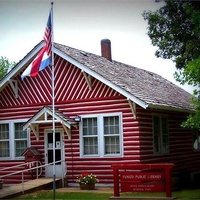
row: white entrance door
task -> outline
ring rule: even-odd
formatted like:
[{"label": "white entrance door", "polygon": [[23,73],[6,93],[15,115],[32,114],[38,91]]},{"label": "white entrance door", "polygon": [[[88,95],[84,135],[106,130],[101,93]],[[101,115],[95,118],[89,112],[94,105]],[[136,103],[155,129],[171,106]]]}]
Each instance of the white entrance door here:
[{"label": "white entrance door", "polygon": [[[54,159],[53,158],[53,135],[52,131],[44,131],[46,132],[45,137],[45,164],[53,163]],[[64,148],[63,133],[60,131],[55,131],[55,161],[59,161],[64,159]],[[65,162],[57,162],[55,165],[55,173],[56,177],[63,177],[65,173]],[[53,164],[52,164],[45,167],[45,176],[48,177],[53,177],[54,173],[53,166]]]}]

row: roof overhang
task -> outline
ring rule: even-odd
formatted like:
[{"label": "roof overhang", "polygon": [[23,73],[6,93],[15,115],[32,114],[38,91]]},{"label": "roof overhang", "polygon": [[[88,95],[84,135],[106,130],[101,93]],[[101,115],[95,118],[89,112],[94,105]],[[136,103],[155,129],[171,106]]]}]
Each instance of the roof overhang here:
[{"label": "roof overhang", "polygon": [[54,113],[52,107],[46,106],[45,106],[42,108],[27,121],[23,126],[23,130],[30,128],[33,132],[36,137],[37,140],[39,140],[39,125],[42,124],[52,124],[53,122],[53,118],[55,123],[61,123],[63,127],[63,128],[68,136],[69,139],[71,139],[71,126],[73,126],[77,128],[77,122],[65,116],[63,113],[56,109],[55,109]]},{"label": "roof overhang", "polygon": [[176,107],[171,107],[163,105],[148,104],[148,108],[155,109],[163,110],[174,111],[178,112],[191,113],[195,112],[195,110],[183,109]]},{"label": "roof overhang", "polygon": [[[10,83],[13,83],[13,81],[18,74],[26,68],[28,64],[29,64],[42,48],[44,46],[44,42],[42,41],[38,44],[17,64],[0,80],[0,91]],[[14,90],[14,93],[16,93],[16,90]],[[13,89],[12,85],[11,86]]]}]

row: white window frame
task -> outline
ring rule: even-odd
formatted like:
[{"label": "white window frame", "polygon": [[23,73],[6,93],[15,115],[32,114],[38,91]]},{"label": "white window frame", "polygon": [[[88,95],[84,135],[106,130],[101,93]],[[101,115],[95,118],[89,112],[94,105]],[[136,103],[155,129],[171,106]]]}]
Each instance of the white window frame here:
[{"label": "white window frame", "polygon": [[[20,120],[15,120],[9,121],[11,120],[0,121],[0,124],[8,124],[9,126],[9,152],[10,156],[8,157],[0,157],[0,160],[17,160],[24,159],[24,157],[22,156],[19,157],[15,157],[15,135],[13,134],[14,132],[14,124],[19,123],[24,123],[29,119],[24,119]],[[30,130],[28,127],[27,132],[27,147],[30,147]]]},{"label": "white window frame", "polygon": [[[5,139],[1,139],[0,141],[2,142],[6,142],[7,143],[8,141],[8,152],[10,156],[10,151],[9,153],[10,149],[10,145],[9,134],[9,124],[6,123],[2,125],[6,125],[6,129],[7,127],[6,132],[6,137],[9,137]],[[5,156],[4,157],[2,156],[1,158],[4,158]],[[1,148],[2,148],[2,147],[1,146]]]},{"label": "white window frame", "polygon": [[[154,154],[157,155],[162,155],[169,154],[169,126],[168,117],[166,115],[162,115],[154,114],[152,116],[152,121],[153,137],[153,144]],[[160,122],[159,125],[160,129],[159,136],[160,136],[158,142],[160,147],[158,152],[157,150],[156,152],[155,147],[155,141],[154,136],[155,138],[154,122],[154,117],[158,117]],[[167,143],[168,145],[168,149],[166,150],[164,150],[163,143],[163,128],[162,124],[163,118],[166,118],[167,122],[167,133],[168,139]]]},{"label": "white window frame", "polygon": [[[113,113],[95,114],[85,115],[81,115],[81,119],[86,118],[97,118],[97,128],[98,146],[98,154],[84,155],[83,150],[83,127],[82,120],[81,120],[79,128],[80,136],[80,157],[84,157],[82,158],[89,157],[122,157],[123,155],[123,136],[122,117],[122,113],[118,113]],[[111,117],[114,116],[118,116],[119,118],[119,144],[120,152],[117,154],[105,154],[104,149],[105,151],[104,135],[103,118],[106,117]]]}]

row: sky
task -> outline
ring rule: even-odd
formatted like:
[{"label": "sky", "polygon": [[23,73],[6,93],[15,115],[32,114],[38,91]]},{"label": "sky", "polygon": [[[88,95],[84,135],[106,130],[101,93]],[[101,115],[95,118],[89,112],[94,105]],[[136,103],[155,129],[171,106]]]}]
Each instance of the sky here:
[{"label": "sky", "polygon": [[[164,4],[162,3],[155,3],[155,0],[53,0],[53,19],[54,41],[59,43],[85,51],[99,55],[101,54],[100,43],[101,39],[111,39],[112,59],[124,63],[156,73],[162,76],[172,82],[180,86],[178,82],[175,81],[173,75],[176,70],[175,65],[171,60],[164,60],[155,56],[156,47],[153,47],[147,33],[147,21],[143,20],[142,13],[146,10],[154,11]],[[0,56],[5,56],[11,61],[18,62],[33,48],[43,39],[44,32],[52,1],[48,0],[0,0]],[[191,94],[193,89],[189,86],[181,86]]]}]

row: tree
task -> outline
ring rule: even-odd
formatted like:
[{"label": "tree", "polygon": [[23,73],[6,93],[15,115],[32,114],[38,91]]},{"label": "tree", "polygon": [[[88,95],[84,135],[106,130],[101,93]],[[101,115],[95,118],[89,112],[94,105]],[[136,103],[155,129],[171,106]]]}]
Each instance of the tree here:
[{"label": "tree", "polygon": [[183,84],[187,83],[197,87],[194,91],[194,96],[191,100],[192,105],[196,108],[195,113],[190,114],[185,122],[183,122],[182,126],[187,127],[196,128],[200,129],[200,89],[196,86],[200,86],[200,2],[196,1],[182,0],[165,0],[165,5],[158,10],[154,12],[149,11],[145,11],[143,14],[144,19],[148,21],[148,34],[151,40],[153,45],[159,47],[155,53],[156,56],[166,59],[170,59],[175,62],[176,66],[178,70],[175,74],[176,80]]},{"label": "tree", "polygon": [[166,0],[165,5],[158,10],[154,12],[150,11],[145,11],[143,14],[144,19],[148,21],[148,34],[151,40],[153,45],[158,47],[158,49],[155,53],[156,56],[166,59],[172,59],[176,64],[176,68],[180,69],[184,68],[188,62],[196,58],[200,55],[200,51],[199,34],[196,30],[196,25],[191,18],[193,14],[193,10],[200,8],[200,4],[197,2],[186,1],[176,0],[178,1],[170,0]]},{"label": "tree", "polygon": [[3,76],[17,63],[13,62],[10,62],[8,59],[8,58],[1,56],[0,59],[0,79],[4,77]]},{"label": "tree", "polygon": [[200,129],[200,88],[199,90],[200,84],[200,55],[197,59],[193,59],[195,60],[189,62],[184,70],[178,73],[176,71],[175,75],[176,79],[182,84],[188,83],[190,85],[196,86],[197,89],[194,90],[194,96],[191,100],[191,104],[193,105],[196,110],[195,113],[190,114],[187,120],[184,122],[182,124],[183,127],[188,127]]}]

